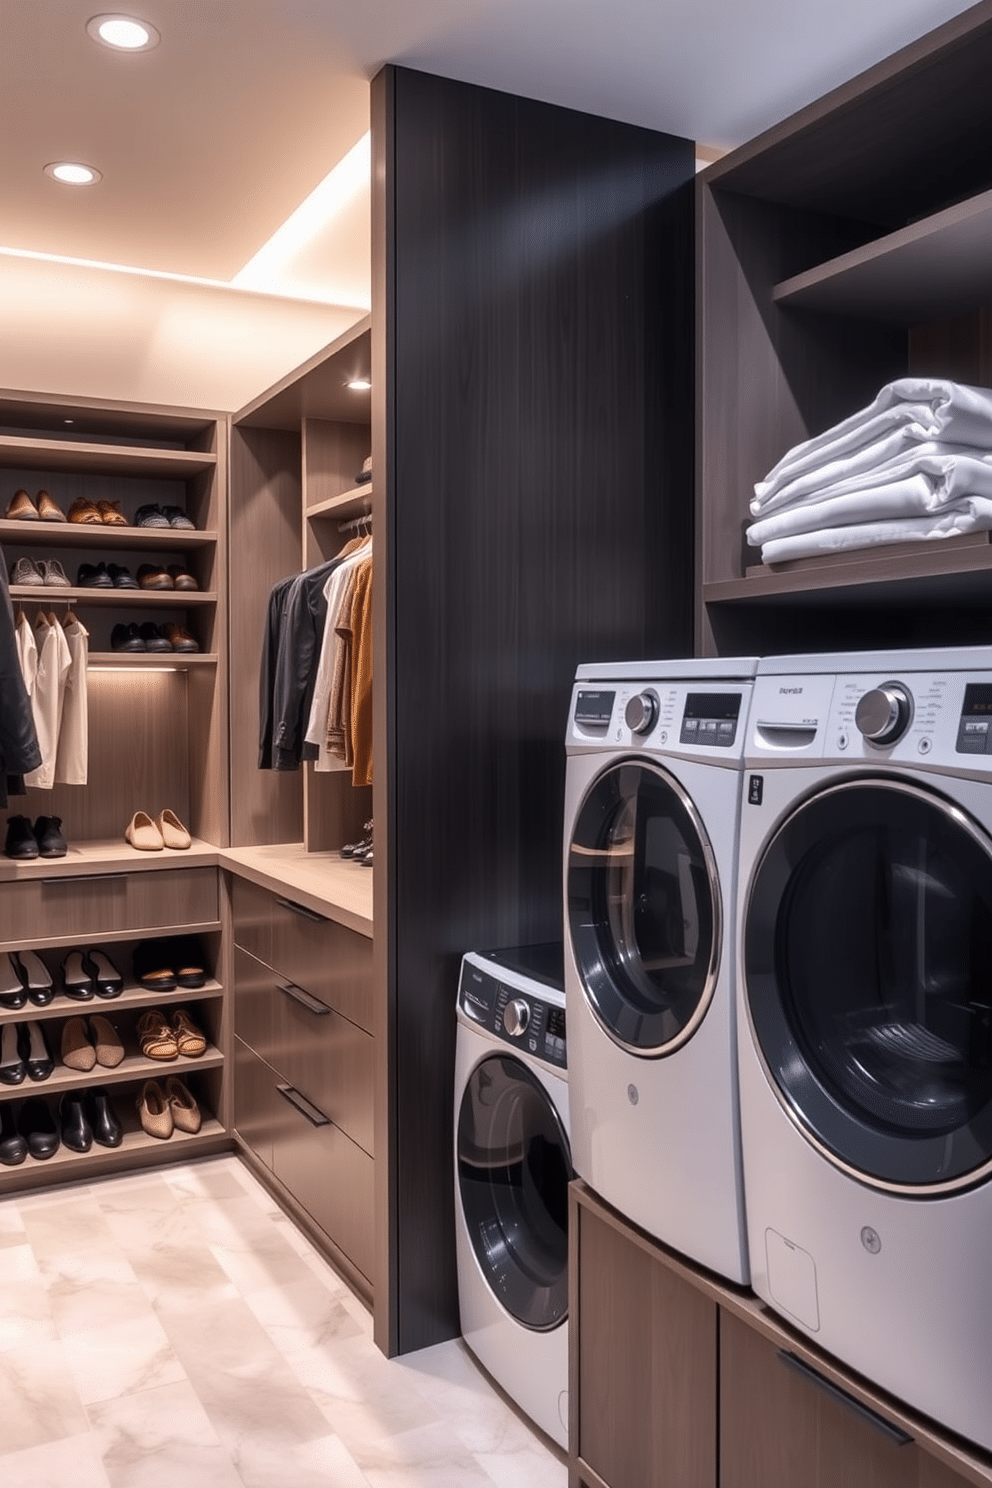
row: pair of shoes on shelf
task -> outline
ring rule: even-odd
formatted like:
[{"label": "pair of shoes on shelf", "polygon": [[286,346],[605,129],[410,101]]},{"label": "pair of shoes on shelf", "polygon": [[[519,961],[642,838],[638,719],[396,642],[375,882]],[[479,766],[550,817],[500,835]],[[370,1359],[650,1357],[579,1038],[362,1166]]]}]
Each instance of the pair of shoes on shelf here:
[{"label": "pair of shoes on shelf", "polygon": [[206,1052],[207,1042],[205,1035],[193,1022],[186,1010],[181,1008],[173,1012],[171,1022],[161,1010],[149,1009],[139,1017],[136,1030],[141,1050],[144,1057],[168,1063],[180,1056],[187,1058],[199,1058]]},{"label": "pair of shoes on shelf", "polygon": [[28,587],[71,587],[71,583],[60,562],[56,560],[36,559],[22,557],[10,568],[10,585]]},{"label": "pair of shoes on shelf", "polygon": [[161,506],[156,503],[149,503],[139,507],[135,515],[134,526],[141,527],[191,529],[195,531],[195,524],[180,507],[172,505]]},{"label": "pair of shoes on shelf", "polygon": [[123,976],[104,951],[97,949],[82,950],[74,949],[67,953],[61,965],[62,986],[66,996],[77,1001],[91,1000],[95,996],[110,1000],[120,995],[123,990]]},{"label": "pair of shoes on shelf", "polygon": [[200,652],[200,645],[186,628],[172,621],[159,626],[152,622],[132,623],[120,623],[114,626],[111,635],[111,650],[132,653]]},{"label": "pair of shoes on shelf", "polygon": [[20,488],[15,493],[5,510],[5,520],[38,520],[52,522],[66,522],[66,516],[46,490],[39,490],[35,502],[24,488]]},{"label": "pair of shoes on shelf", "polygon": [[59,1146],[59,1133],[47,1102],[38,1095],[25,1100],[16,1118],[9,1103],[0,1103],[0,1162],[7,1166],[15,1166],[24,1161],[29,1154],[36,1159],[45,1160],[54,1155]]},{"label": "pair of shoes on shelf", "polygon": [[156,851],[166,848],[174,850],[186,850],[192,845],[190,833],[171,809],[165,807],[155,819],[142,810],[135,812],[125,831],[125,838],[135,850]]},{"label": "pair of shoes on shelf", "polygon": [[137,589],[139,585],[126,566],[101,561],[96,564],[81,562],[77,571],[76,586],[82,588],[100,588]]},{"label": "pair of shoes on shelf", "polygon": [[195,936],[182,936],[142,941],[135,946],[132,959],[135,977],[143,987],[153,991],[172,991],[178,986],[185,989],[198,989],[204,986],[208,976],[207,965],[201,944]]},{"label": "pair of shoes on shelf", "polygon": [[139,567],[137,577],[138,586],[143,590],[164,591],[179,590],[192,591],[200,589],[197,580],[185,569],[180,565],[174,564],[164,568],[158,565],[147,563]]},{"label": "pair of shoes on shelf", "polygon": [[92,1014],[88,1020],[80,1016],[70,1017],[63,1026],[61,1037],[61,1060],[65,1067],[83,1072],[90,1072],[97,1064],[107,1068],[114,1068],[122,1062],[125,1054],[123,1042],[115,1029],[108,1019],[98,1014]]},{"label": "pair of shoes on shelf", "polygon": [[196,1101],[186,1086],[176,1076],[170,1076],[166,1081],[164,1090],[154,1078],[146,1081],[136,1101],[137,1110],[142,1127],[146,1133],[163,1140],[169,1139],[175,1129],[192,1135],[199,1131],[202,1123],[202,1116]]},{"label": "pair of shoes on shelf", "polygon": [[373,820],[371,819],[364,824],[363,831],[365,835],[361,841],[342,846],[340,852],[341,858],[348,858],[360,862],[367,862],[370,866],[373,843]]},{"label": "pair of shoes on shelf", "polygon": [[61,817],[39,816],[33,825],[27,816],[16,815],[8,819],[4,852],[9,858],[26,861],[38,858],[57,858],[66,856],[68,845],[62,831],[62,821]]},{"label": "pair of shoes on shelf", "polygon": [[84,1153],[89,1151],[94,1141],[99,1145],[110,1148],[120,1147],[123,1137],[123,1128],[112,1107],[106,1087],[95,1087],[85,1091],[66,1091],[59,1101],[59,1114],[62,1143],[73,1152]]},{"label": "pair of shoes on shelf", "polygon": [[0,1007],[18,1010],[28,1001],[37,1006],[45,1006],[53,1001],[55,993],[51,975],[41,958],[34,951],[19,951],[0,956]]},{"label": "pair of shoes on shelf", "polygon": [[129,526],[128,522],[119,509],[120,505],[119,501],[101,500],[94,502],[80,496],[71,505],[68,512],[68,523],[80,525],[98,525]]},{"label": "pair of shoes on shelf", "polygon": [[6,1085],[15,1086],[21,1084],[26,1077],[35,1082],[43,1081],[51,1075],[55,1064],[42,1024],[33,1020],[25,1023],[8,1022],[0,1026],[0,1082]]}]

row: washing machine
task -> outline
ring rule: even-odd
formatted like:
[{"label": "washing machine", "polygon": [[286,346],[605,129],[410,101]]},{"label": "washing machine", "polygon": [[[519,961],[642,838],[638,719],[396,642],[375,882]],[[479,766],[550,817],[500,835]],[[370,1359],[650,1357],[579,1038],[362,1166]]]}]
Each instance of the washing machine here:
[{"label": "washing machine", "polygon": [[572,1178],[562,946],[558,943],[465,954],[458,989],[455,1093],[455,1165],[456,1249],[461,1328],[466,1343],[488,1372],[539,1428],[566,1450],[568,1443],[568,1185]]},{"label": "washing machine", "polygon": [[570,1036],[573,1158],[577,1171],[601,1197],[656,1238],[735,1283],[748,1281],[737,1100],[733,936],[743,738],[757,659],[698,659],[579,667],[568,721],[564,847],[565,977]]},{"label": "washing machine", "polygon": [[744,1171],[753,1288],[762,1299],[822,1347],[895,1396],[987,1450],[992,1449],[992,716],[992,648],[779,658],[762,662],[754,686],[747,744],[740,843],[739,1060]]}]

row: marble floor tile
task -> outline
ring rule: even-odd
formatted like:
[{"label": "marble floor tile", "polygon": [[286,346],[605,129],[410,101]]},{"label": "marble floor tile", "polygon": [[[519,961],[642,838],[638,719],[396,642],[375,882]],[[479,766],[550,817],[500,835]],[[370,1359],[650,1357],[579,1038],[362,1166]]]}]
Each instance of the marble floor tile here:
[{"label": "marble floor tile", "polygon": [[202,1160],[195,1164],[184,1164],[163,1170],[162,1179],[181,1201],[211,1199],[222,1201],[241,1197],[245,1190],[240,1175],[244,1165],[229,1156]]},{"label": "marble floor tile", "polygon": [[189,1373],[202,1375],[211,1372],[232,1372],[242,1369],[273,1367],[281,1358],[271,1338],[242,1298],[235,1296],[220,1302],[187,1311],[160,1311],[158,1315],[174,1349]]},{"label": "marble floor tile", "polygon": [[66,1255],[78,1255],[84,1252],[104,1251],[112,1245],[112,1237],[98,1203],[88,1189],[71,1193],[47,1193],[43,1195],[23,1197],[19,1200],[21,1215],[29,1241],[38,1259]]},{"label": "marble floor tile", "polygon": [[88,1423],[62,1352],[61,1343],[34,1343],[0,1355],[0,1457],[87,1431]]},{"label": "marble floor tile", "polygon": [[164,1242],[141,1251],[129,1250],[130,1260],[139,1282],[157,1312],[161,1315],[174,1313],[194,1315],[204,1308],[238,1297],[237,1289],[206,1246]]},{"label": "marble floor tile", "polygon": [[153,1309],[132,1267],[113,1241],[108,1239],[106,1249],[43,1255],[39,1261],[41,1275],[47,1290],[50,1309],[59,1335],[65,1337],[77,1332],[97,1330],[109,1322],[149,1318]]},{"label": "marble floor tile", "polygon": [[493,1481],[477,1460],[468,1452],[455,1434],[445,1424],[424,1425],[397,1435],[366,1442],[351,1451],[371,1488],[469,1488],[493,1488]]},{"label": "marble floor tile", "polygon": [[333,1429],[353,1454],[361,1451],[363,1445],[431,1425],[441,1425],[439,1416],[393,1361],[387,1361],[369,1340],[362,1335],[330,1349],[325,1347],[307,1350],[287,1356],[289,1365],[317,1402]]},{"label": "marble floor tile", "polygon": [[338,1438],[331,1434],[309,1442],[278,1450],[248,1438],[240,1444],[233,1454],[234,1464],[246,1488],[301,1488],[369,1488],[369,1482]]},{"label": "marble floor tile", "polygon": [[320,1439],[329,1434],[326,1417],[284,1361],[262,1366],[245,1367],[233,1372],[191,1373],[191,1381],[218,1436],[234,1460],[252,1442],[274,1453]]},{"label": "marble floor tile", "polygon": [[492,1387],[461,1340],[452,1340],[403,1357],[394,1362],[430,1404],[439,1417],[449,1424],[470,1452],[493,1455],[530,1446],[535,1438],[531,1427]]},{"label": "marble floor tile", "polygon": [[[27,1243],[0,1248],[0,1353],[32,1344],[51,1342],[58,1336],[49,1301],[48,1293],[32,1249]],[[22,1230],[21,1239],[26,1242],[26,1235]]]},{"label": "marble floor tile", "polygon": [[330,1292],[313,1273],[300,1280],[286,1285],[257,1290],[248,1295],[245,1301],[282,1354],[287,1355],[315,1348],[358,1335],[363,1331],[341,1297]]},{"label": "marble floor tile", "polygon": [[174,1383],[91,1405],[86,1409],[112,1488],[236,1488],[244,1487],[190,1383]]},{"label": "marble floor tile", "polygon": [[0,1249],[11,1245],[18,1246],[26,1243],[26,1234],[17,1203],[12,1200],[5,1200],[0,1205]]},{"label": "marble floor tile", "polygon": [[185,1380],[185,1372],[159,1321],[150,1310],[146,1318],[112,1322],[95,1330],[76,1332],[65,1339],[63,1351],[79,1397],[86,1406],[123,1395]]},{"label": "marble floor tile", "polygon": [[95,1439],[87,1433],[0,1456],[0,1482],[7,1488],[111,1488]]}]

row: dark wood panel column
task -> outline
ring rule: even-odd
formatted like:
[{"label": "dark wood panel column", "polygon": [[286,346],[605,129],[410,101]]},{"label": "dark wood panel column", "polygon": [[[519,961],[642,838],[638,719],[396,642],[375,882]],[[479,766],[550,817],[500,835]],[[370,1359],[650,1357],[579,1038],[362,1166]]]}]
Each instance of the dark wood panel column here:
[{"label": "dark wood panel column", "polygon": [[390,1351],[415,1349],[457,1332],[452,1163],[454,1000],[461,951],[560,937],[564,720],[577,662],[685,653],[691,646],[692,460],[692,146],[688,141],[403,69],[387,67],[373,82],[374,480],[381,519],[375,536],[386,630],[376,664],[380,673],[377,760],[388,761],[388,780],[376,779],[376,924],[382,996],[390,1053],[380,1110],[391,1158],[387,1195],[389,1308],[376,1307],[379,1342]]}]

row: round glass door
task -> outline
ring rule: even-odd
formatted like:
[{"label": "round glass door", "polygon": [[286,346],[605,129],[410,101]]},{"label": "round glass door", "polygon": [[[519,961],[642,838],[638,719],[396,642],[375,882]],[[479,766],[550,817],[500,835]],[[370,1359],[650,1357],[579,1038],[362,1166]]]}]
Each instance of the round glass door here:
[{"label": "round glass door", "polygon": [[567,876],[567,913],[572,947],[587,1001],[603,1029],[621,1047],[644,1056],[664,1055],[681,1046],[694,1033],[712,998],[720,952],[720,892],[713,852],[692,802],[676,781],[659,767],[637,761],[621,761],[596,778],[578,812],[569,849]]},{"label": "round glass door", "polygon": [[568,1291],[567,1252],[568,1185],[573,1175],[567,1138],[553,1104],[542,1084],[518,1059],[495,1054],[482,1060],[472,1073],[461,1099],[457,1133],[457,1168],[462,1210],[474,1252],[487,1282],[504,1308],[525,1327],[545,1331],[560,1325],[567,1316]]},{"label": "round glass door", "polygon": [[774,1089],[806,1136],[837,1164],[883,1187],[943,1191],[969,1182],[992,1163],[992,842],[961,810],[935,794],[898,780],[862,779],[838,784],[805,801],[779,828],[762,857],[748,895],[744,935],[745,991],[752,1029]]}]

